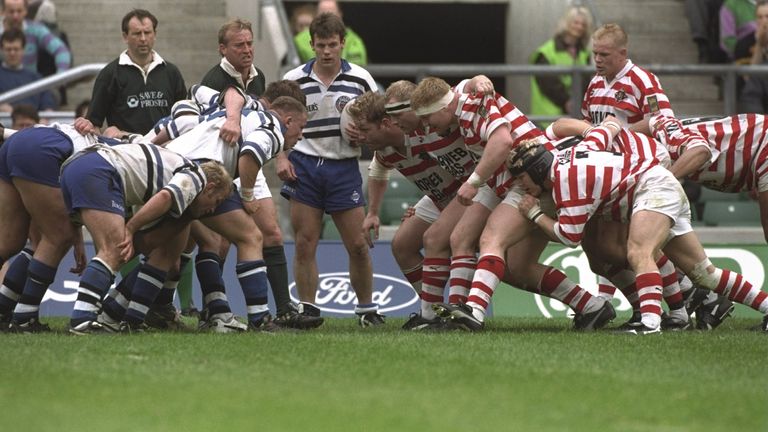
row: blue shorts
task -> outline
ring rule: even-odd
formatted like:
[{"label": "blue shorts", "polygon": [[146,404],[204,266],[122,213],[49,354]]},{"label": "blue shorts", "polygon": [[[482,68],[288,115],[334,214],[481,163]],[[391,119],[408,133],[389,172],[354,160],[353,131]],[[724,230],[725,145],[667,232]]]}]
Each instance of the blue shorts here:
[{"label": "blue shorts", "polygon": [[315,208],[321,209],[328,213],[333,213],[364,206],[366,205],[362,187],[362,180],[359,167],[358,160],[354,158],[338,160],[320,158],[294,151],[289,154],[289,161],[293,164],[296,174],[297,180],[285,182],[281,190],[281,195],[288,199],[292,199]]},{"label": "blue shorts", "polygon": [[44,127],[23,129],[11,136],[0,148],[0,178],[10,183],[12,178],[16,177],[33,182],[53,187],[60,187],[59,180],[60,165],[73,153],[73,143],[67,135],[57,129]]},{"label": "blue shorts", "polygon": [[70,214],[74,214],[81,209],[93,209],[116,214],[125,217],[124,193],[121,178],[116,169],[100,155],[95,152],[90,152],[78,157],[64,167],[61,177],[61,186],[65,204]]},{"label": "blue shorts", "polygon": [[233,187],[233,192],[218,206],[214,210],[213,212],[205,215],[204,217],[208,217],[215,216],[222,214],[240,209],[244,209],[241,199],[237,190]]}]

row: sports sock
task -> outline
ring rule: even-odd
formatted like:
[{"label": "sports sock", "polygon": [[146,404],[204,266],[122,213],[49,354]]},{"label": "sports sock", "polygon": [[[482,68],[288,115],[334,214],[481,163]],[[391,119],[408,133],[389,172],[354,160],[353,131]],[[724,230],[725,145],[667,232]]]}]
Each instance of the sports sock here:
[{"label": "sports sock", "polygon": [[470,256],[455,256],[451,258],[449,282],[449,303],[454,304],[462,303],[466,302],[468,294],[470,290],[477,263],[477,258],[474,255]]},{"label": "sports sock", "polygon": [[657,272],[647,272],[649,273],[638,274],[636,278],[636,286],[640,304],[641,320],[646,327],[653,328],[657,328],[660,324],[661,319],[662,281],[661,275]]},{"label": "sports sock", "polygon": [[675,310],[684,308],[684,302],[683,295],[678,282],[678,275],[673,263],[664,255],[656,263],[662,278],[662,291],[663,297],[670,310]]},{"label": "sports sock", "polygon": [[278,316],[283,314],[289,311],[291,301],[289,292],[288,271],[287,262],[283,245],[263,247],[264,260],[266,263],[266,270],[270,288],[275,302],[276,312]]},{"label": "sports sock", "polygon": [[577,313],[590,313],[602,306],[603,302],[598,302],[590,293],[571,280],[561,271],[553,267],[548,267],[544,273],[539,284],[541,293],[547,296],[558,300],[569,306]]},{"label": "sports sock", "polygon": [[264,260],[255,260],[253,261],[244,261],[236,263],[236,273],[244,295],[247,308],[248,321],[252,324],[259,325],[261,321],[268,313],[268,292],[266,271],[266,266]]},{"label": "sports sock", "polygon": [[151,265],[146,263],[141,265],[141,269],[131,294],[131,300],[125,313],[123,320],[131,324],[138,324],[143,322],[150,307],[161,290],[167,274],[166,272]]},{"label": "sports sock", "polygon": [[28,267],[34,252],[28,248],[24,248],[11,263],[7,270],[2,284],[0,287],[0,315],[4,315],[10,317],[19,299],[23,292],[27,276]]},{"label": "sports sock", "polygon": [[470,291],[466,303],[478,312],[476,315],[481,315],[483,321],[487,309],[491,301],[492,296],[501,279],[504,275],[506,266],[504,259],[498,256],[492,255],[482,255],[477,263],[477,268],[474,273]]},{"label": "sports sock", "polygon": [[615,295],[617,287],[613,285],[610,280],[602,276],[598,276],[598,295],[603,298],[607,300],[611,300]]},{"label": "sports sock", "polygon": [[77,290],[78,294],[70,320],[70,326],[74,327],[84,322],[95,320],[98,312],[102,296],[107,292],[115,277],[114,271],[110,268],[100,258],[93,258],[88,264],[84,272]]},{"label": "sports sock", "polygon": [[24,289],[14,310],[13,319],[14,323],[23,323],[35,318],[39,318],[39,308],[46,291],[55,278],[56,274],[57,268],[49,266],[33,258],[29,261],[28,270],[28,275]]},{"label": "sports sock", "polygon": [[444,301],[444,294],[445,286],[449,278],[451,258],[425,258],[422,270],[422,290],[420,294],[421,302],[421,316],[426,319],[432,319],[436,316],[432,308],[433,305]]},{"label": "sports sock", "polygon": [[423,269],[424,262],[423,260],[413,267],[405,269],[401,267],[401,271],[413,288],[416,293],[421,293],[422,289]]},{"label": "sports sock", "polygon": [[131,296],[131,291],[137,280],[141,268],[141,264],[135,266],[126,274],[125,274],[115,288],[110,289],[107,295],[102,302],[102,312],[108,315],[113,320],[118,322],[122,320],[130,302]]},{"label": "sports sock", "polygon": [[719,269],[721,273],[717,287],[713,290],[720,295],[727,296],[729,300],[748,306],[764,314],[768,314],[768,294],[755,287],[740,274],[724,269]]},{"label": "sports sock", "polygon": [[202,252],[197,254],[195,261],[195,267],[198,279],[200,284],[204,302],[204,307],[208,310],[209,316],[225,313],[232,313],[225,292],[225,288],[221,272],[222,261],[217,254],[210,252]]}]

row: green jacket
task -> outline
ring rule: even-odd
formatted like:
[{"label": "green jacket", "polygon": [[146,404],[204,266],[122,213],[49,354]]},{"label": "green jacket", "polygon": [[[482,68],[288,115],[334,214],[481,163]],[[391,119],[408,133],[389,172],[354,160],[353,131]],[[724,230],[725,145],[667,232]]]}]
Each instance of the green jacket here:
[{"label": "green jacket", "polygon": [[[565,114],[565,105],[569,98],[572,79],[571,75],[562,75],[558,76],[531,76],[531,98],[530,115],[560,115]],[[590,53],[584,47],[580,47],[576,59],[572,58],[561,38],[556,36],[542,45],[531,55],[530,62],[536,64],[563,65],[567,66],[578,65],[585,65],[589,63]]]},{"label": "green jacket", "polygon": [[[349,62],[362,66],[368,64],[367,53],[363,40],[351,28],[347,27],[344,48],[342,52],[342,57]],[[294,36],[294,42],[301,60],[304,63],[315,57],[315,54],[311,47],[311,38],[308,28]]]}]

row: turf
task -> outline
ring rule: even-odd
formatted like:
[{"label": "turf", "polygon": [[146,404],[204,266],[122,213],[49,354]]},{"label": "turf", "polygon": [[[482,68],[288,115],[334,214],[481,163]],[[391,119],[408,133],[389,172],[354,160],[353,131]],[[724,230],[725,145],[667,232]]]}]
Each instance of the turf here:
[{"label": "turf", "polygon": [[40,335],[0,335],[2,430],[57,431],[225,431],[229,430],[306,431],[464,430],[481,431],[768,431],[768,335],[748,330],[755,320],[733,318],[712,333],[690,332],[638,337],[601,332],[581,334],[569,331],[567,320],[496,318],[484,333],[406,333],[398,328],[405,320],[390,319],[385,329],[360,330],[352,319],[329,319],[322,328],[302,333],[224,335],[183,333],[75,337],[63,333],[64,320],[52,320],[59,333]]}]

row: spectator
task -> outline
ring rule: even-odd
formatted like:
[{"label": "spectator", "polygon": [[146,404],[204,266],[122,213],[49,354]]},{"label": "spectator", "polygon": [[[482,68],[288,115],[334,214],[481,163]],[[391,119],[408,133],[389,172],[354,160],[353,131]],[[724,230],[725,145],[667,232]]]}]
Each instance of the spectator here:
[{"label": "spectator", "polygon": [[[252,27],[249,21],[236,19],[223,24],[218,33],[219,52],[222,58],[219,64],[210,69],[202,79],[201,84],[223,92],[227,87],[234,86],[243,90],[254,98],[261,96],[265,89],[265,74],[253,65],[254,56]],[[240,122],[239,117],[236,122]]]},{"label": "spectator", "polygon": [[[739,112],[744,113],[764,113],[768,112],[768,76],[762,75],[749,76],[739,94]],[[759,65],[762,64],[768,64],[768,0],[759,0],[756,5],[755,10],[757,28],[754,35],[754,44],[752,50],[751,64]]]},{"label": "spectator", "polygon": [[694,42],[697,46],[699,63],[703,64],[710,63],[727,63],[727,55],[720,47],[719,12],[724,0],[685,0],[685,10],[688,18],[691,35]]},{"label": "spectator", "polygon": [[754,33],[756,29],[755,12],[755,0],[725,0],[720,10],[720,43],[721,47],[726,53],[731,61],[740,64],[750,63],[751,55],[748,50],[751,46],[750,39],[754,37]]},{"label": "spectator", "polygon": [[155,123],[163,117],[168,116],[174,103],[186,97],[186,87],[182,76],[177,66],[165,61],[154,49],[158,19],[148,11],[141,9],[134,9],[123,17],[121,25],[123,39],[128,48],[117,59],[111,62],[100,72],[95,81],[87,118],[79,118],[75,120],[75,126],[80,133],[97,132],[105,120],[109,126],[114,126],[123,131],[145,134],[151,130]]},{"label": "spectator", "polygon": [[752,54],[750,64],[763,64],[768,58],[768,0],[758,0],[755,7],[756,25],[756,29],[751,41],[752,45],[750,49]]},{"label": "spectator", "polygon": [[[531,63],[546,65],[585,65],[589,63],[590,53],[587,47],[592,31],[592,16],[585,7],[576,6],[569,9],[560,21],[557,32],[554,37],[543,44],[533,53],[530,59]],[[541,75],[532,77],[531,82],[531,115],[539,115],[560,116],[572,112],[579,102],[571,100],[571,75]],[[550,122],[540,124],[545,128]]]},{"label": "spectator", "polygon": [[[0,35],[0,43],[2,50],[4,60],[0,66],[0,94],[41,79],[40,74],[31,70],[23,68],[22,60],[26,41],[23,31],[16,29],[9,29]],[[0,111],[11,111],[12,107],[21,104],[28,104],[32,106],[37,110],[51,110],[57,108],[53,95],[50,91],[46,90],[41,92],[27,97],[9,104],[4,104],[0,107]]]},{"label": "spectator", "polygon": [[[346,35],[344,39],[341,57],[349,62],[363,66],[367,64],[367,52],[363,40],[350,28],[346,26]],[[306,62],[315,57],[315,53],[311,45],[311,39],[309,29],[307,28],[293,38],[301,61]],[[328,12],[343,18],[342,12],[338,4],[335,0],[319,0],[317,8],[317,15]]]},{"label": "spectator", "polygon": [[308,29],[312,20],[317,14],[317,8],[314,4],[306,3],[293,8],[291,15],[290,21],[292,32],[294,36]]},{"label": "spectator", "polygon": [[27,19],[27,0],[3,0],[3,18],[0,22],[0,33],[8,29],[18,29],[23,31],[26,37],[26,42],[23,60],[24,68],[37,72],[39,51],[44,50],[54,57],[57,72],[61,72],[70,68],[72,62],[70,51],[62,39],[53,34],[45,25]]},{"label": "spectator", "polygon": [[33,106],[25,104],[22,104],[14,106],[11,116],[12,123],[11,128],[17,130],[33,127],[40,122],[40,117],[38,111]]},{"label": "spectator", "polygon": [[[60,38],[71,52],[71,49],[67,34],[59,29],[56,15],[56,11],[54,3],[48,0],[44,0],[41,2],[36,2],[30,5],[28,14],[36,21],[43,24],[56,36]],[[57,72],[55,58],[46,51],[41,51],[38,56],[37,67],[38,72],[44,77],[52,75]],[[58,90],[59,105],[67,105],[67,95],[65,86],[60,86]]]},{"label": "spectator", "polygon": [[86,99],[82,101],[75,107],[74,114],[75,114],[75,118],[84,117],[86,116],[90,105],[90,99]]}]

